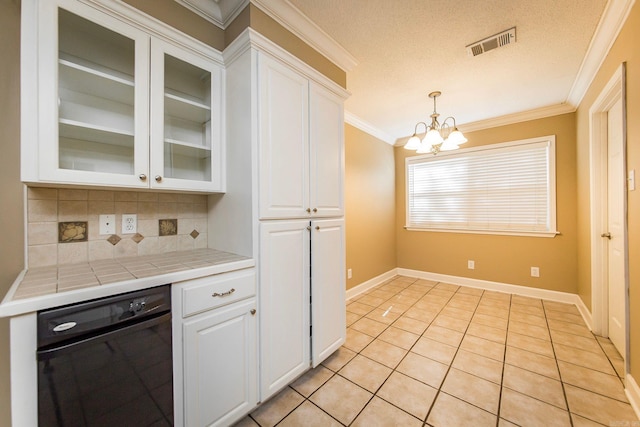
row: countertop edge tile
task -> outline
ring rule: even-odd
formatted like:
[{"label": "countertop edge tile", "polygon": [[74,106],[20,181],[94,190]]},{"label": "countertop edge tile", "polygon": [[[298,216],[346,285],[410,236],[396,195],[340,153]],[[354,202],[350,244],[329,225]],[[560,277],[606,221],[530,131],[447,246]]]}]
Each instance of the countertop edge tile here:
[{"label": "countertop edge tile", "polygon": [[[0,317],[12,317],[54,307],[65,305],[153,287],[167,284],[171,284],[188,280],[254,267],[255,259],[247,257],[210,249],[211,253],[218,252],[225,257],[226,261],[211,263],[207,266],[195,268],[189,268],[172,272],[163,272],[153,275],[105,284],[96,284],[86,287],[55,293],[30,297],[15,298],[21,284],[28,270],[23,270],[16,279],[0,304]],[[203,249],[195,249],[193,254],[202,254]],[[180,254],[187,255],[188,251]]]}]

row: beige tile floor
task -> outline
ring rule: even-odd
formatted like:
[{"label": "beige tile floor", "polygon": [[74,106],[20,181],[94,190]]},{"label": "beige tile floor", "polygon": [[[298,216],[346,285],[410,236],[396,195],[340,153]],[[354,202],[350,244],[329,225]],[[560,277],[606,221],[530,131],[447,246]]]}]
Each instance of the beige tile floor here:
[{"label": "beige tile floor", "polygon": [[496,426],[559,426],[640,425],[625,395],[622,380],[624,368],[622,358],[608,339],[594,336],[588,329],[575,306],[543,300],[399,276],[347,302],[347,338],[345,344],[317,368],[307,373],[239,422],[237,426]]}]

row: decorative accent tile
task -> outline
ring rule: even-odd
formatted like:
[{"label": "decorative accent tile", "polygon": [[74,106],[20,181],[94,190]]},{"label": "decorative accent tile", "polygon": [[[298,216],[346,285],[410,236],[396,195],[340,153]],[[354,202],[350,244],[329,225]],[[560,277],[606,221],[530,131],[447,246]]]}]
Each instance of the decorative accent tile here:
[{"label": "decorative accent tile", "polygon": [[[203,195],[183,194],[170,194],[141,191],[137,192],[90,189],[28,187],[27,192],[27,250],[29,267],[39,267],[64,263],[74,263],[133,256],[152,255],[185,250],[206,249],[208,245],[207,210],[207,197]],[[108,236],[99,235],[98,216],[107,212],[118,214],[130,213],[138,215],[138,236],[119,236],[121,240],[107,240]],[[85,221],[84,233],[73,224]],[[62,245],[71,242],[89,242],[84,245]]]},{"label": "decorative accent tile", "polygon": [[177,235],[178,225],[177,219],[159,219],[159,236],[168,236]]},{"label": "decorative accent tile", "polygon": [[114,234],[107,238],[107,241],[113,245],[116,245],[119,241],[120,243],[121,238],[117,235]]},{"label": "decorative accent tile", "polygon": [[82,242],[86,242],[88,239],[88,224],[85,220],[84,222],[58,222],[58,243]]}]

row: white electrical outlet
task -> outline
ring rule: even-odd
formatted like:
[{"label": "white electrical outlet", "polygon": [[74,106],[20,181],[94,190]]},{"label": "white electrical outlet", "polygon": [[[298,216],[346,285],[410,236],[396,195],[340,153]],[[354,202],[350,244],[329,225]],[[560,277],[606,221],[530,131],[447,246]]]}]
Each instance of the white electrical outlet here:
[{"label": "white electrical outlet", "polygon": [[99,215],[99,231],[100,235],[108,235],[115,234],[116,228],[115,219],[115,215],[111,214],[107,214],[103,215]]},{"label": "white electrical outlet", "polygon": [[531,267],[531,277],[540,277],[540,274],[539,267]]},{"label": "white electrical outlet", "polygon": [[350,279],[352,278],[352,269],[348,269],[347,272],[347,278]]},{"label": "white electrical outlet", "polygon": [[135,234],[137,231],[137,214],[122,214],[122,234]]},{"label": "white electrical outlet", "polygon": [[468,269],[473,270],[475,268],[475,264],[474,260],[468,260]]}]

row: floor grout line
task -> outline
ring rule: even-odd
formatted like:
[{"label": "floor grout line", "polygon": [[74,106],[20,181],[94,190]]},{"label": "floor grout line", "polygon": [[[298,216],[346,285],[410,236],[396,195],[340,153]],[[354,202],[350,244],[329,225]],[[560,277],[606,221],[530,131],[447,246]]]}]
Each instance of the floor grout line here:
[{"label": "floor grout line", "polygon": [[[307,401],[341,425],[346,425],[311,400],[312,396],[331,380],[337,376],[364,390],[371,395],[364,405],[347,425],[348,427],[357,420],[376,397],[400,411],[421,422],[424,427],[432,426],[427,421],[433,410],[439,397],[443,393],[466,404],[488,413],[496,417],[496,426],[500,425],[505,374],[509,334],[510,332],[525,336],[530,339],[538,338],[528,333],[511,331],[511,321],[522,323],[533,327],[537,325],[524,319],[513,319],[514,308],[520,306],[516,312],[526,316],[542,317],[545,323],[553,358],[527,348],[515,347],[520,351],[529,352],[536,355],[554,360],[558,378],[556,379],[535,371],[515,365],[509,365],[552,380],[560,382],[565,406],[564,412],[568,413],[569,425],[574,426],[574,416],[579,416],[571,412],[564,382],[560,373],[559,360],[556,353],[555,342],[551,332],[555,331],[559,333],[585,338],[585,336],[574,332],[551,327],[548,315],[549,311],[559,313],[574,314],[568,311],[556,310],[547,307],[544,299],[532,299],[540,302],[542,316],[532,313],[533,309],[528,309],[524,307],[536,307],[538,304],[529,304],[524,301],[514,300],[515,294],[503,294],[508,296],[506,324],[504,331],[504,343],[486,337],[477,331],[468,333],[472,325],[500,330],[504,330],[494,325],[488,325],[473,321],[477,314],[498,319],[504,318],[485,313],[483,308],[483,313],[478,313],[478,309],[482,306],[503,310],[503,304],[499,302],[505,298],[490,298],[491,293],[483,289],[480,294],[460,292],[461,289],[468,289],[463,286],[451,285],[456,287],[455,291],[439,288],[438,285],[450,285],[443,282],[435,282],[424,292],[412,289],[410,295],[402,294],[422,279],[404,280],[398,280],[397,276],[347,301],[346,306],[357,303],[361,306],[372,307],[365,313],[361,314],[347,311],[358,318],[351,323],[347,328],[366,336],[372,339],[357,352],[347,347],[343,347],[355,354],[335,371],[321,363],[321,366],[331,372],[330,376],[318,386],[307,396],[296,390],[291,384],[286,387],[303,397],[302,401],[278,420],[274,425],[280,424]],[[492,343],[497,343],[504,346],[501,363],[500,383],[498,384],[493,381],[462,369],[463,373],[474,376],[482,380],[498,385],[499,390],[496,414],[464,399],[451,394],[443,390],[445,383],[462,348],[463,342],[467,336],[476,338]],[[403,409],[396,404],[377,395],[395,372],[436,390],[423,420]],[[443,345],[454,347],[449,344],[425,335],[434,326],[462,334],[453,354],[448,364],[412,351],[421,339],[428,339]],[[339,373],[359,356],[391,370],[374,392]],[[426,358],[439,364],[446,365],[446,370],[436,388],[418,379],[397,370],[410,353]],[[405,352],[393,368],[388,365],[363,354],[364,351],[377,341],[399,348]],[[396,303],[406,307],[394,318],[389,318],[390,322],[380,322],[373,317],[367,317],[377,310],[385,310],[380,306],[399,296],[416,299],[410,304],[404,302]],[[453,313],[442,313],[448,308],[472,313],[466,322],[464,331],[454,328],[451,323],[445,326],[434,324],[441,315],[456,319]],[[387,340],[380,337],[392,327],[403,332],[418,336],[411,345],[406,348],[393,342],[391,338]],[[393,291],[380,289],[386,285],[390,285],[397,281],[393,295],[376,306],[371,306],[366,303],[358,303],[359,300],[377,290],[390,294]],[[352,328],[355,324],[365,318],[369,321],[379,323],[385,326],[374,336],[357,329]],[[423,323],[427,326],[419,334],[393,325],[401,318],[413,320]],[[415,307],[419,302],[424,300],[435,290],[452,294],[448,297],[439,292],[433,293],[436,303],[429,308]],[[603,344],[596,336],[592,334],[593,339],[597,342],[598,347],[607,359],[620,382],[624,385],[616,370],[611,358],[605,349]],[[429,312],[430,320],[426,321],[406,314],[413,308]],[[536,400],[542,403],[563,410],[559,406],[526,394],[510,387],[505,387],[510,390]],[[458,302],[464,307],[449,305],[457,295],[466,297]],[[476,356],[491,360],[495,359],[473,350],[465,350]],[[551,318],[556,322],[581,325],[557,316],[560,318]],[[591,393],[595,393],[606,398],[617,400],[613,397],[601,394],[579,386],[574,386]],[[589,352],[583,348],[567,343],[563,345],[572,349]],[[472,310],[467,309],[469,304],[467,296],[476,300]],[[262,426],[254,416],[249,415],[246,419],[252,420],[256,425]],[[574,365],[599,372],[599,370],[580,365]],[[372,296],[373,298],[382,299],[384,297]],[[392,303],[386,313],[393,307]],[[571,319],[570,315],[564,318]],[[376,331],[367,331],[374,334]],[[513,420],[508,422],[516,424]],[[311,371],[307,371],[302,377]]]}]

